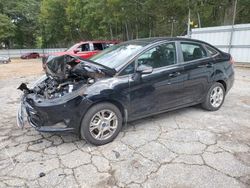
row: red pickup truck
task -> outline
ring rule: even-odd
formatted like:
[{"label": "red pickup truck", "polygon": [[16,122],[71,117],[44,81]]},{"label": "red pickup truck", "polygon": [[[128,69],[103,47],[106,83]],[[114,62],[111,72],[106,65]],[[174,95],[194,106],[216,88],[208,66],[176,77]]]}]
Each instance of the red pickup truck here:
[{"label": "red pickup truck", "polygon": [[103,50],[111,46],[119,43],[121,41],[117,41],[113,40],[114,41],[82,41],[78,43],[75,44],[66,50],[62,52],[58,52],[50,54],[44,54],[42,57],[42,67],[45,68],[45,64],[47,60],[47,58],[51,55],[59,56],[64,55],[69,55],[78,56],[82,58],[88,59],[102,50]]},{"label": "red pickup truck", "polygon": [[111,46],[119,43],[119,41],[82,41],[80,42],[75,44],[71,47],[66,50],[67,51],[54,53],[51,55],[59,55],[57,56],[63,55],[67,55],[65,54],[71,55],[78,56],[86,59],[91,57],[96,54],[100,51],[105,49]]}]

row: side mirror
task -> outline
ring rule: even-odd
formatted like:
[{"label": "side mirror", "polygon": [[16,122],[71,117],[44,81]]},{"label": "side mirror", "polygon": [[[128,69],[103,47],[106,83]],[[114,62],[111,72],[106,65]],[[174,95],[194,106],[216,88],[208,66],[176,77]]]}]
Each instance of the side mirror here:
[{"label": "side mirror", "polygon": [[153,72],[153,67],[148,65],[139,65],[136,70],[136,73],[133,75],[133,79],[136,81],[140,81],[141,79],[141,75],[144,74],[149,74]]},{"label": "side mirror", "polygon": [[148,65],[139,65],[136,70],[137,73],[144,74],[149,74],[153,72],[153,67]]},{"label": "side mirror", "polygon": [[73,50],[73,51],[75,54],[79,52],[79,50]]}]

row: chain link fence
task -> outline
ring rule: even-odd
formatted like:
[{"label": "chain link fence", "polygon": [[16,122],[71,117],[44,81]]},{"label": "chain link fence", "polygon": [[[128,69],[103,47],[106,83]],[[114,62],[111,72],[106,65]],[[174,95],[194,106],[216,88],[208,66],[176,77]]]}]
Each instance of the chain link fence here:
[{"label": "chain link fence", "polygon": [[66,50],[66,48],[47,48],[45,49],[1,49],[0,52],[0,56],[6,56],[12,58],[20,58],[21,56],[21,55],[34,52],[41,54],[39,55],[41,56],[45,54],[49,54],[57,52],[61,52]]}]

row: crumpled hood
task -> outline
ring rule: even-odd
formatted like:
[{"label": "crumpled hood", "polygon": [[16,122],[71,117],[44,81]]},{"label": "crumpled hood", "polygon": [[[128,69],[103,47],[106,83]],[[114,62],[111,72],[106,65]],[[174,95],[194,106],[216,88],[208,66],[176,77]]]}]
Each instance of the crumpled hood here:
[{"label": "crumpled hood", "polygon": [[88,60],[84,60],[78,57],[69,55],[64,55],[60,56],[49,56],[45,64],[45,69],[46,75],[52,77],[56,80],[59,81],[63,81],[67,79],[69,77],[77,77],[84,78],[82,77],[89,78],[94,78],[103,77],[106,75],[112,76],[114,75],[116,71],[115,70]]},{"label": "crumpled hood", "polygon": [[67,62],[71,62],[70,61],[71,56],[68,56],[64,55],[62,56],[49,56],[45,64],[45,71],[47,76],[50,76],[57,80],[62,80],[66,79],[67,73],[66,74],[67,68]]}]

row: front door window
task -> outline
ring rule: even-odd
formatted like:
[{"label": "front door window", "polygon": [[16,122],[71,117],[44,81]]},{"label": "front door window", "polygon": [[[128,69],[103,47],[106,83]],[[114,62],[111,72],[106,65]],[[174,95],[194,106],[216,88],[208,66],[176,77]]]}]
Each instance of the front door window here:
[{"label": "front door window", "polygon": [[157,68],[175,64],[176,62],[176,51],[175,44],[173,43],[168,43],[166,44],[162,44],[151,49],[147,51],[139,57],[137,61],[138,63],[138,65],[144,64],[145,65],[149,65],[153,67],[153,68]]}]

